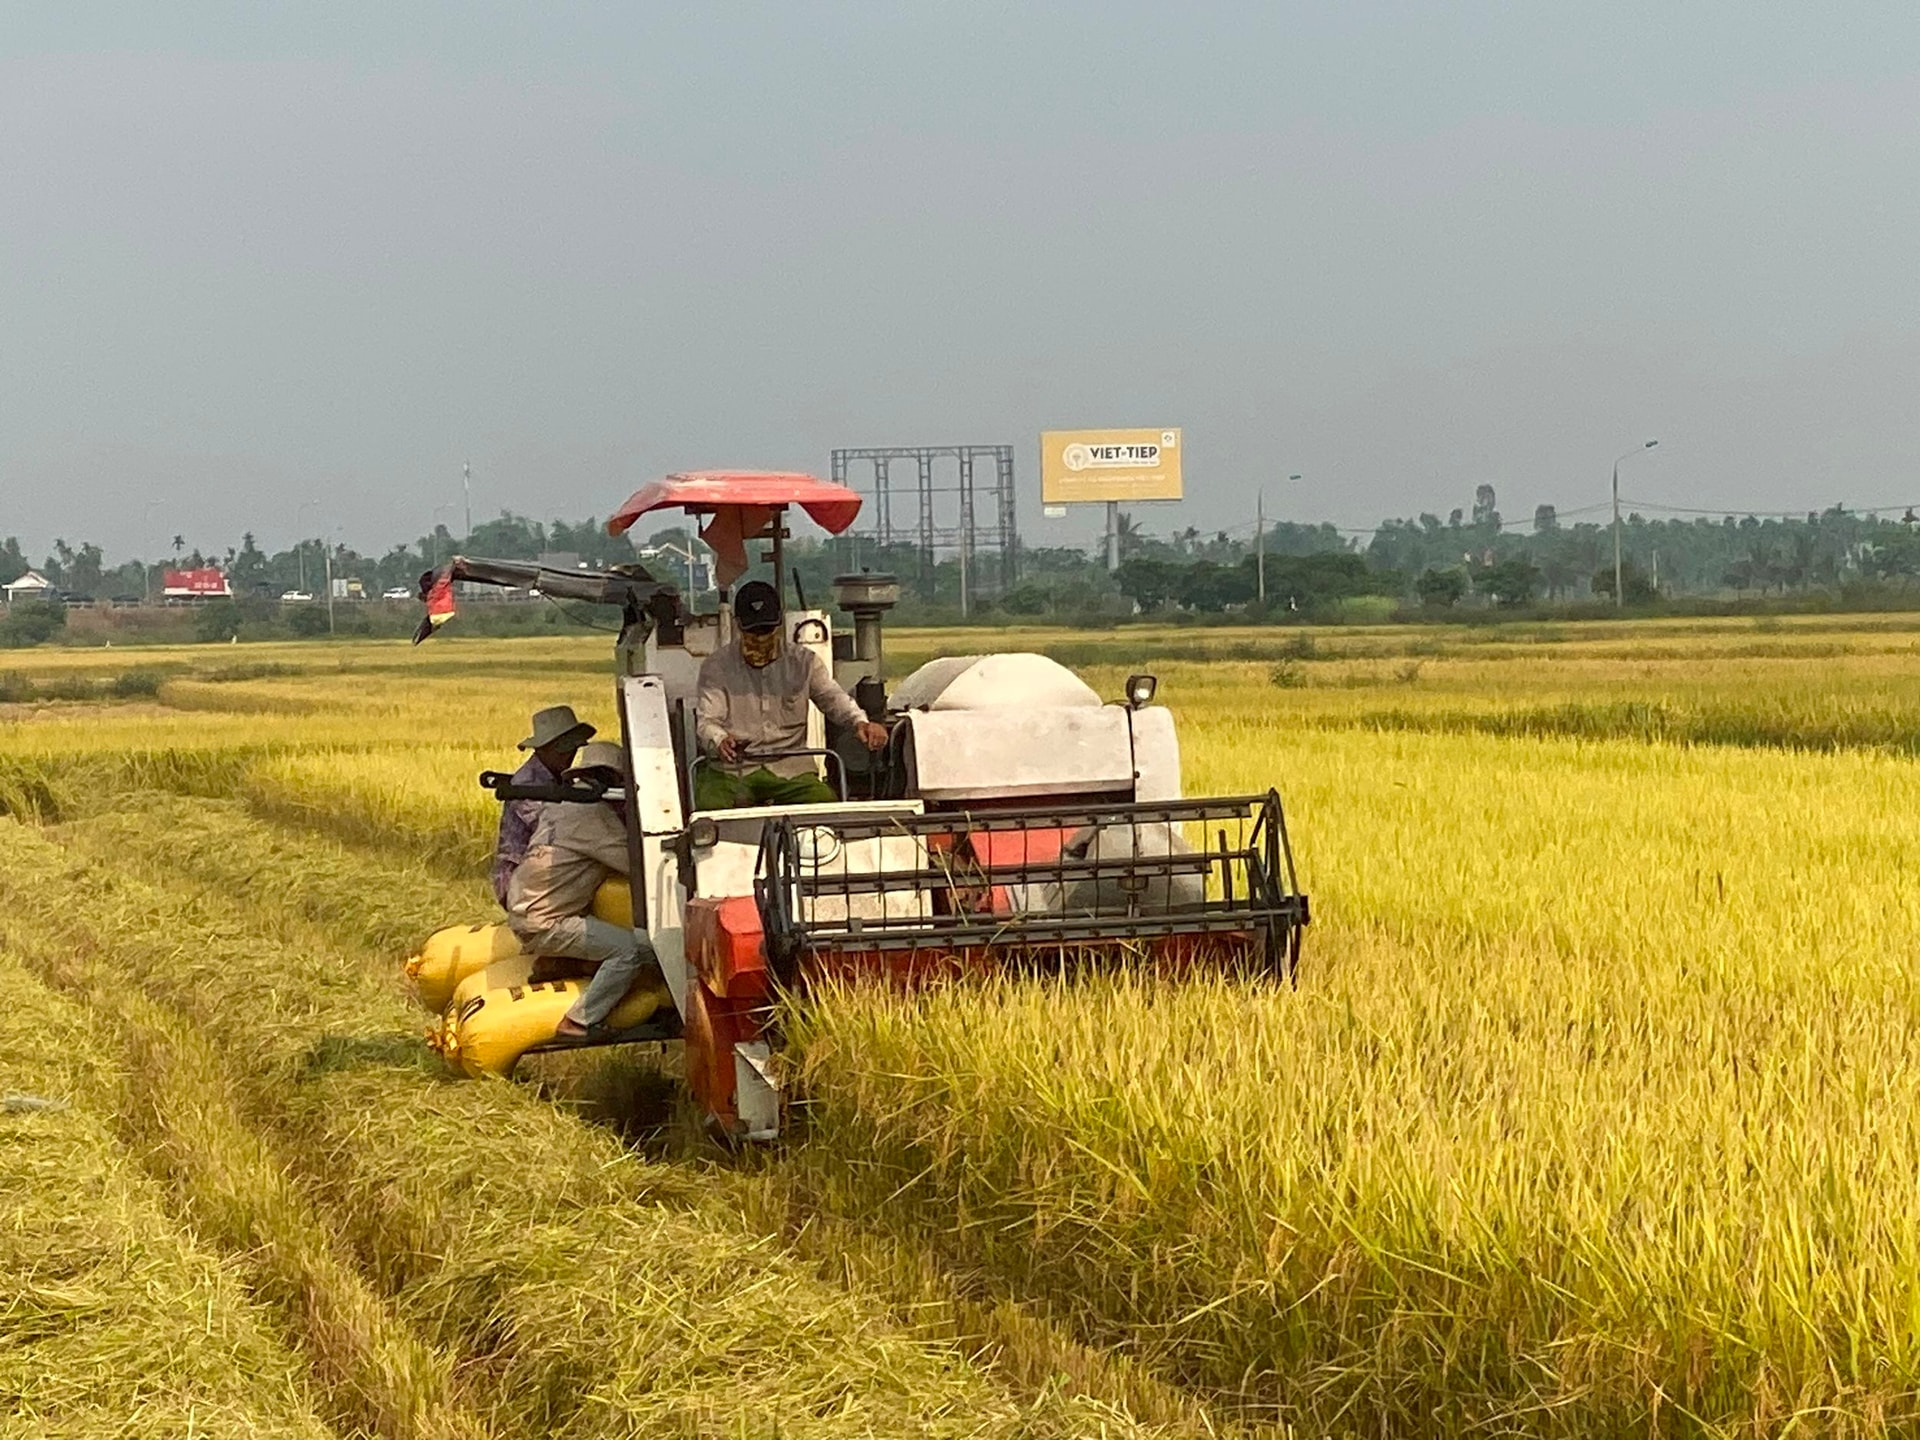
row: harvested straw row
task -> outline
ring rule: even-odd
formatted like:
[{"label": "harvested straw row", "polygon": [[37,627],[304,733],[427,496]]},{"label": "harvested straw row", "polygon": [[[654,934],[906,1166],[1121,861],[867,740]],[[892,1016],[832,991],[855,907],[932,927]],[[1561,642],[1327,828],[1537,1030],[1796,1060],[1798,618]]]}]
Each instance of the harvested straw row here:
[{"label": "harvested straw row", "polygon": [[806,1167],[785,1163],[768,1164],[734,1187],[746,1213],[847,1285],[875,1290],[921,1334],[937,1337],[992,1360],[994,1367],[1030,1393],[1053,1391],[1100,1400],[1116,1411],[1153,1424],[1163,1436],[1185,1440],[1291,1440],[1285,1431],[1258,1424],[1245,1424],[1209,1410],[1196,1397],[1173,1386],[1131,1357],[1081,1344],[1029,1304],[992,1293],[991,1287],[905,1232],[830,1214]]},{"label": "harvested straw row", "polygon": [[222,796],[240,788],[249,769],[267,751],[255,745],[226,748],[125,748],[64,753],[54,750],[34,751],[23,745],[0,757],[0,814],[46,824],[71,814],[85,814],[111,803],[112,797],[131,789],[163,789],[187,795]]},{"label": "harvested straw row", "polygon": [[242,1119],[231,1086],[201,1032],[137,992],[122,992],[96,968],[83,984],[95,1015],[119,1017],[130,1061],[142,1080],[131,1114],[183,1206],[205,1233],[240,1256],[255,1293],[285,1314],[316,1376],[325,1384],[325,1407],[343,1429],[398,1440],[483,1440],[488,1430],[457,1396],[451,1362],[422,1341],[367,1283],[325,1219],[292,1179],[284,1162]]},{"label": "harvested straw row", "polygon": [[480,770],[504,763],[503,751],[479,746],[416,746],[372,752],[330,749],[285,756],[256,765],[245,789],[250,807],[261,816],[361,845],[375,845],[401,853],[447,877],[486,873],[500,806],[475,783]]},{"label": "harvested straw row", "polygon": [[[401,982],[394,956],[405,955],[438,927],[500,917],[482,865],[454,875],[444,863],[411,841],[388,834],[376,855],[326,829],[321,832],[261,819],[236,804],[215,804],[163,794],[123,795],[109,808],[129,817],[117,820],[101,813],[87,825],[89,835],[112,835],[125,842],[128,861],[138,865],[164,861],[164,873],[197,881],[245,900],[252,914],[315,923],[339,946],[358,953],[382,989],[393,990]],[[173,845],[166,837],[187,836],[192,843]]]},{"label": "harvested straw row", "polygon": [[10,955],[0,953],[0,1089],[55,1102],[47,1109],[0,1109],[0,1436],[60,1440],[88,1437],[283,1437],[287,1440],[324,1440],[330,1433],[313,1408],[306,1368],[275,1338],[263,1312],[247,1296],[234,1273],[174,1225],[159,1190],[105,1120],[132,1087],[101,1048],[99,1028],[80,1008],[42,986]]},{"label": "harvested straw row", "polygon": [[[726,1198],[793,1245],[833,1279],[884,1292],[891,1309],[920,1334],[993,1357],[997,1368],[1018,1375],[1031,1393],[1060,1389],[1100,1399],[1180,1434],[1214,1432],[1192,1403],[1136,1368],[1077,1345],[1021,1307],[1002,1300],[970,1300],[952,1293],[947,1274],[930,1265],[925,1250],[911,1250],[860,1225],[836,1224],[817,1207],[818,1194],[791,1186],[792,1167],[777,1164],[749,1173],[708,1172],[701,1181],[707,1200]],[[290,925],[317,921],[333,938],[372,949],[383,980],[390,975],[385,960],[452,915],[484,914],[493,901],[480,881],[450,881],[415,859],[380,859],[233,814],[209,825],[211,806],[148,795],[135,802],[132,820],[96,822],[113,826],[125,859],[154,854],[154,835],[187,835],[197,843],[167,850],[167,863],[181,875],[249,898],[256,919]],[[618,1052],[569,1058],[567,1094],[575,1099],[653,1078]]]},{"label": "harvested straw row", "polygon": [[[41,945],[89,945],[156,996],[211,1024],[247,1015],[245,1028],[222,1028],[223,1060],[380,1287],[428,1338],[460,1355],[497,1431],[587,1436],[704,1433],[857,1436],[1134,1435],[1145,1431],[1101,1406],[1052,1396],[1024,1404],[950,1347],[929,1343],[890,1321],[873,1295],[827,1285],[728,1208],[724,1189],[685,1169],[648,1166],[595,1132],[506,1086],[442,1083],[410,1030],[419,1023],[373,956],[343,954],[312,927],[258,921],[224,897],[129,878],[136,853],[246,851],[254,826],[220,806],[186,832],[180,814],[158,848],[149,821],[113,815],[70,828],[61,838],[97,866],[76,877],[61,855],[9,836],[1,882],[12,928],[31,928]],[[87,919],[79,903],[89,885],[100,893],[101,921]]]}]

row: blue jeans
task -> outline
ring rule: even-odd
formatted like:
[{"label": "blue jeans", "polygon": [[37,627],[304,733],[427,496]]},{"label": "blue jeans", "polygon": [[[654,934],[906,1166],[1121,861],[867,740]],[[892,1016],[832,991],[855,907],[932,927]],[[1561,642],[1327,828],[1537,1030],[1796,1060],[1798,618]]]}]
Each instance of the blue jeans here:
[{"label": "blue jeans", "polygon": [[510,923],[527,954],[592,961],[598,966],[580,999],[568,1010],[567,1018],[587,1028],[602,1023],[624,999],[643,970],[659,971],[657,955],[649,941],[638,932],[590,916],[565,918],[540,927],[516,919]]}]

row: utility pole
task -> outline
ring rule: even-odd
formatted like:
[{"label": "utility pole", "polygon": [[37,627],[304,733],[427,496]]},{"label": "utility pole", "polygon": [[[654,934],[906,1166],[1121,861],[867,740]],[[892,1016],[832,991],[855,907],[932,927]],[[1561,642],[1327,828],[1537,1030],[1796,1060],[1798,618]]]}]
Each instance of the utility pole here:
[{"label": "utility pole", "polygon": [[1614,581],[1616,609],[1621,609],[1624,605],[1619,483],[1618,478],[1618,468],[1621,461],[1645,450],[1653,448],[1659,443],[1657,439],[1649,439],[1642,445],[1624,453],[1614,461],[1612,473],[1612,523],[1614,543]]},{"label": "utility pole", "polygon": [[[143,560],[143,577],[144,605],[150,605],[152,597],[152,565]],[[171,503],[165,499],[147,501],[142,521],[142,530],[144,534],[150,525],[152,512],[156,508]]]},{"label": "utility pole", "polygon": [[1257,596],[1259,603],[1264,606],[1266,595],[1264,568],[1264,490],[1260,489],[1257,496],[1256,521],[1256,550]]},{"label": "utility pole", "polygon": [[327,612],[329,633],[331,637],[335,632],[334,590],[333,581],[333,550],[330,542],[326,547]]},{"label": "utility pole", "polygon": [[470,481],[471,471],[470,463],[463,461],[463,492],[465,504],[465,535],[462,543],[470,543],[470,539],[473,529],[472,525]]},{"label": "utility pole", "polygon": [[[299,568],[298,589],[305,593],[306,587],[304,564],[305,560],[305,540],[297,540],[295,549]],[[316,499],[309,498],[300,502],[296,508],[296,529],[299,528],[304,511],[309,508],[317,507],[320,502]]]},{"label": "utility pole", "polygon": [[1117,501],[1109,500],[1106,504],[1106,562],[1109,573],[1115,572],[1119,567],[1119,514]]}]

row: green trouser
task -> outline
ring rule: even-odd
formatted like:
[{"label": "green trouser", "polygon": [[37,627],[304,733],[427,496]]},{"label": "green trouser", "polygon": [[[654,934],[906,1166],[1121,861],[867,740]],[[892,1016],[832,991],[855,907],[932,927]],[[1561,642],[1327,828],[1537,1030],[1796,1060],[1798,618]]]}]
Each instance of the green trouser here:
[{"label": "green trouser", "polygon": [[694,806],[697,811],[728,809],[767,805],[835,803],[839,798],[830,786],[811,772],[791,777],[778,776],[763,766],[744,774],[736,774],[710,764],[698,767],[694,785]]}]

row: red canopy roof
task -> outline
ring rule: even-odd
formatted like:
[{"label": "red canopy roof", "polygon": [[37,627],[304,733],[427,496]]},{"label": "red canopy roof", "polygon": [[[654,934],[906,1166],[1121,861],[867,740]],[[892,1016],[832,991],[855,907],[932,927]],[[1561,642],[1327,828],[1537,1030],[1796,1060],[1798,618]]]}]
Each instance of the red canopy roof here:
[{"label": "red canopy roof", "polygon": [[819,525],[834,535],[843,532],[855,519],[863,501],[857,492],[803,473],[743,471],[695,471],[670,475],[635,492],[606,522],[609,534],[621,534],[648,512],[675,507],[693,512],[707,512],[728,506],[776,507],[797,504]]}]

